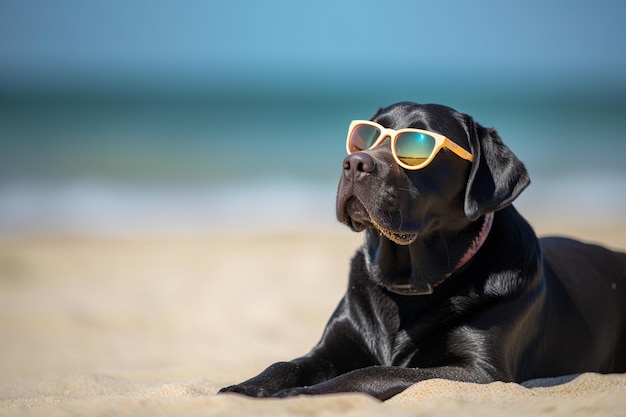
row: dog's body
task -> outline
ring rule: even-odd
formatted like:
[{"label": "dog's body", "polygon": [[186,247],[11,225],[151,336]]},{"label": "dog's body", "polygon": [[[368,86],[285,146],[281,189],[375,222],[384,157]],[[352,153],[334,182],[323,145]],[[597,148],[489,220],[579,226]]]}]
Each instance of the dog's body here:
[{"label": "dog's body", "polygon": [[516,381],[586,372],[626,372],[626,255],[563,238],[538,239],[530,226],[510,204],[529,183],[525,167],[502,142],[494,130],[481,127],[468,116],[443,106],[399,103],[379,111],[372,120],[392,130],[409,127],[439,132],[474,154],[472,164],[442,150],[428,167],[411,172],[396,165],[388,144],[368,151],[353,153],[346,158],[337,196],[337,218],[357,232],[365,229],[366,239],[352,261],[348,290],[327,325],[320,342],[305,356],[289,362],[276,363],[251,380],[220,390],[255,396],[279,396],[361,391],[383,400],[424,379],[439,378],[471,382]]}]

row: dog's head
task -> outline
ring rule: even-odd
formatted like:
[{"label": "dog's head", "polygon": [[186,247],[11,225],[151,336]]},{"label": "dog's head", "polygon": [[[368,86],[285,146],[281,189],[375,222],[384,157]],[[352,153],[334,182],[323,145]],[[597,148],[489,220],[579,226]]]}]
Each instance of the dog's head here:
[{"label": "dog's head", "polygon": [[373,228],[397,245],[409,245],[421,238],[430,236],[436,232],[451,232],[463,229],[486,213],[499,210],[509,205],[529,183],[529,178],[525,167],[509,148],[505,146],[495,130],[482,127],[470,117],[445,106],[429,104],[424,105],[402,102],[380,110],[370,119],[386,128],[395,129],[411,128],[427,130],[443,135],[470,152],[474,158],[471,162],[461,158],[445,148],[438,152],[430,164],[418,170],[407,170],[398,165],[393,156],[389,137],[380,145],[372,149],[350,154],[344,159],[337,199],[337,219],[356,231]]}]

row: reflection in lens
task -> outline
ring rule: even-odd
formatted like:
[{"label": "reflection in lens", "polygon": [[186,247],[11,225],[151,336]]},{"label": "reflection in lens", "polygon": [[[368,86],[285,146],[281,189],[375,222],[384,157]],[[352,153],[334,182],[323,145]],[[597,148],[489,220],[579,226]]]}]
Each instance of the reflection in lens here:
[{"label": "reflection in lens", "polygon": [[371,148],[374,144],[378,138],[380,133],[379,129],[373,126],[367,125],[361,124],[363,125],[358,125],[353,129],[351,134],[349,143],[351,152],[356,152],[365,150]]},{"label": "reflection in lens", "polygon": [[399,135],[395,143],[397,157],[404,163],[411,166],[418,166],[426,161],[430,156],[435,146],[435,139],[431,136],[427,134],[415,132],[407,132]]}]

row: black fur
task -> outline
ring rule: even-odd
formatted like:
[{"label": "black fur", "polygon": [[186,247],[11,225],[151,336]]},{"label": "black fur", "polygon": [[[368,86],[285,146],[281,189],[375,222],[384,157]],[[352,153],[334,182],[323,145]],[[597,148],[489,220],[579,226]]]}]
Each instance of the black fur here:
[{"label": "black fur", "polygon": [[[395,163],[388,141],[374,149],[349,155],[345,160],[337,197],[337,218],[356,231],[366,230],[366,241],[353,258],[347,292],[329,321],[319,343],[305,357],[274,364],[253,379],[220,390],[259,397],[363,391],[383,401],[424,379],[438,378],[481,383],[496,381],[521,381],[590,371],[603,373],[626,372],[626,255],[568,239],[548,238],[539,240],[530,226],[510,204],[530,182],[525,167],[503,143],[495,130],[479,126],[472,118],[444,106],[399,103],[378,111],[371,119],[391,129],[410,127],[438,131],[471,152],[475,158],[472,164],[443,149],[428,167],[414,171],[404,170]],[[482,248],[458,272],[453,270],[481,229],[485,213],[495,212],[492,228]],[[389,286],[406,282],[418,288],[437,284],[432,295],[406,296],[388,291]],[[417,238],[406,246],[396,243],[379,232],[417,234]]]}]

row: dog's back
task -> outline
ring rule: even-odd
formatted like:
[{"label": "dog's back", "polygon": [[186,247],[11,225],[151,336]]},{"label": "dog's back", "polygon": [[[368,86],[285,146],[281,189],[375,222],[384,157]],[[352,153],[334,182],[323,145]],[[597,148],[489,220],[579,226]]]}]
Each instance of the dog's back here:
[{"label": "dog's back", "polygon": [[543,267],[546,286],[545,315],[546,320],[540,332],[542,335],[538,355],[546,357],[543,369],[555,375],[571,372],[574,363],[581,371],[593,371],[606,373],[615,372],[626,372],[626,254],[612,251],[600,246],[592,245],[565,238],[540,238],[543,255]]}]

